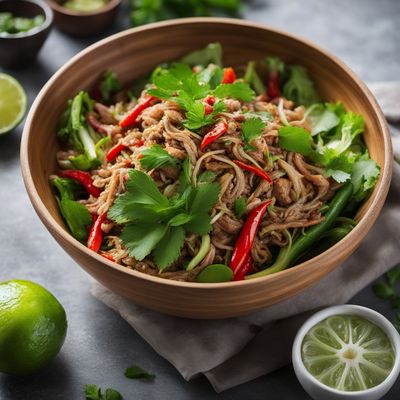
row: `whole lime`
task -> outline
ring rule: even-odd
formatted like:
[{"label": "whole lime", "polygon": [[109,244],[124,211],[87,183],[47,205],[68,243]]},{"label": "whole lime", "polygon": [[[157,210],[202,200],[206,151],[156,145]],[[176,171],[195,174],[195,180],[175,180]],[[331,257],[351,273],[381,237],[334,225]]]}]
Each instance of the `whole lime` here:
[{"label": "whole lime", "polygon": [[65,310],[59,302],[51,293],[41,286],[30,281],[12,280],[0,284],[0,372],[16,375],[25,375],[35,372],[45,366],[57,355],[63,344],[67,329],[67,322]]}]

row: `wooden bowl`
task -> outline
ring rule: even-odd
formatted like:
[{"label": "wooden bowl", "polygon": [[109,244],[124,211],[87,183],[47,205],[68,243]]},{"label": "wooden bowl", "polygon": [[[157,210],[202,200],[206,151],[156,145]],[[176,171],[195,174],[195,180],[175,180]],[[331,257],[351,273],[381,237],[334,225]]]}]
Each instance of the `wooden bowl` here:
[{"label": "wooden bowl", "polygon": [[[392,156],[390,135],[383,115],[374,98],[367,88],[345,64],[323,50],[295,36],[251,22],[227,19],[194,18],[158,23],[125,31],[94,44],[77,55],[54,75],[44,87],[36,99],[28,116],[23,135],[21,153],[22,170],[26,188],[36,212],[56,240],[75,261],[105,287],[148,308],[172,315],[194,318],[220,318],[238,316],[282,301],[302,291],[319,280],[342,263],[359,245],[377,218],[385,200],[390,185]],[[163,61],[177,59],[189,51],[200,48],[213,41],[221,42],[225,50],[226,65],[240,65],[251,59],[263,59],[267,54],[280,56],[287,62],[304,65],[309,71],[322,97],[328,101],[342,101],[348,109],[364,116],[366,124],[365,140],[372,156],[382,168],[381,177],[369,199],[358,213],[358,225],[344,239],[321,255],[294,267],[270,276],[237,282],[206,284],[173,281],[147,275],[116,264],[91,251],[72,237],[67,230],[60,215],[48,178],[55,170],[55,155],[58,145],[55,130],[58,117],[65,108],[67,100],[72,97],[81,89],[90,89],[102,71],[111,67],[125,83],[148,72]]]},{"label": "wooden bowl", "polygon": [[28,31],[15,34],[0,33],[0,66],[8,68],[20,68],[30,66],[32,61],[34,60],[47,38],[53,22],[53,13],[50,7],[43,0],[2,0],[0,3],[0,12],[10,12],[17,16],[31,18],[39,15],[43,15],[45,20],[42,25]]},{"label": "wooden bowl", "polygon": [[110,0],[106,6],[94,12],[79,12],[63,7],[58,0],[46,0],[54,12],[55,25],[64,32],[77,37],[85,37],[100,34],[112,24],[116,17],[122,0]]}]

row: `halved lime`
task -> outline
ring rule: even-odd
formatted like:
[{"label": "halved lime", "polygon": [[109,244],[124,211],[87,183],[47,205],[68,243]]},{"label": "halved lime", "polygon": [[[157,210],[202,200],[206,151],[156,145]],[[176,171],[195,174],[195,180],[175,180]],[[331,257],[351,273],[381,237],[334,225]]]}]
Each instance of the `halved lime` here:
[{"label": "halved lime", "polygon": [[379,327],[365,318],[353,315],[334,315],[314,325],[303,339],[302,348],[302,360],[308,371],[322,383],[335,389],[345,391],[355,391],[364,390],[376,386],[385,380],[393,368],[395,360],[395,354],[392,343],[386,333]]},{"label": "halved lime", "polygon": [[22,86],[16,79],[9,75],[0,72],[0,135],[11,131],[21,122],[25,114],[27,106],[27,96]]}]

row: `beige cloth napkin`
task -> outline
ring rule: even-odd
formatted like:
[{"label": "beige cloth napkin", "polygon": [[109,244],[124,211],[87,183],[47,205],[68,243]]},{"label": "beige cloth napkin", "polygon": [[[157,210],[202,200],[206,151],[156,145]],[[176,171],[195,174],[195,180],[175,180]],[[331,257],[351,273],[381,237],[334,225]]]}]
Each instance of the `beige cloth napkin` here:
[{"label": "beige cloth napkin", "polygon": [[[273,371],[289,363],[292,341],[298,329],[307,317],[319,308],[347,302],[359,291],[400,261],[400,164],[395,163],[392,185],[386,204],[377,222],[359,248],[346,262],[316,284],[303,292],[281,303],[243,317],[221,320],[193,320],[163,315],[137,305],[113,293],[96,283],[91,290],[93,295],[120,314],[158,353],[172,363],[185,379],[189,380],[201,374],[206,376],[216,391],[220,392]],[[385,98],[397,96],[400,101],[400,84],[393,94],[394,85],[376,84],[370,86],[384,107],[389,106],[388,118],[393,121],[400,120],[400,107],[393,109],[393,100],[386,102]],[[400,136],[397,130],[393,128],[393,148],[400,152]]]}]

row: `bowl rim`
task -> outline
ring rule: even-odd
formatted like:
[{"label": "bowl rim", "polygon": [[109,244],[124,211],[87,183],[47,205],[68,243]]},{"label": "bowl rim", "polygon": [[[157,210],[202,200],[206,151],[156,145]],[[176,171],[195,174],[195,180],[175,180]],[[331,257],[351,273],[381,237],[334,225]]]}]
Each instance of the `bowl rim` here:
[{"label": "bowl rim", "polygon": [[[307,380],[320,389],[333,394],[342,396],[344,398],[357,398],[361,394],[368,394],[378,392],[385,389],[389,390],[394,383],[393,379],[399,374],[400,368],[400,337],[393,325],[384,315],[372,309],[362,306],[350,304],[331,306],[321,310],[311,316],[306,320],[298,331],[294,340],[292,350],[292,361],[295,368],[301,368],[301,372]],[[392,344],[395,354],[395,360],[392,369],[387,377],[378,385],[363,390],[353,391],[344,391],[333,388],[322,383],[311,374],[304,365],[301,355],[301,348],[304,337],[310,330],[310,329],[323,320],[333,315],[350,315],[359,316],[368,320],[378,326],[385,332]]]},{"label": "bowl rim", "polygon": [[[43,24],[27,31],[28,32],[21,32],[14,34],[0,32],[0,39],[18,39],[35,36],[37,34],[48,29],[52,25],[54,18],[54,14],[52,8],[48,4],[48,3],[43,0],[18,0],[19,2],[23,2],[35,4],[42,9],[45,15],[45,19]],[[11,0],[10,1],[11,4]]]},{"label": "bowl rim", "polygon": [[71,10],[65,7],[60,4],[55,0],[48,0],[48,4],[54,11],[59,13],[65,15],[73,17],[88,17],[95,16],[107,13],[111,11],[116,7],[121,4],[122,0],[109,0],[105,6],[101,8],[96,11],[86,12],[82,12]]},{"label": "bowl rim", "polygon": [[[386,120],[375,98],[366,85],[351,69],[335,56],[309,41],[291,33],[262,24],[254,22],[229,18],[200,17],[169,20],[150,24],[125,30],[103,39],[80,51],[58,70],[47,82],[42,88],[33,103],[26,120],[22,136],[20,154],[22,175],[27,192],[36,211],[46,228],[71,246],[77,248],[87,256],[106,266],[118,271],[153,283],[176,287],[194,288],[204,290],[228,287],[233,288],[268,281],[273,281],[316,262],[323,262],[324,258],[332,256],[339,246],[350,247],[354,237],[362,233],[368,220],[373,217],[375,208],[381,209],[389,189],[392,172],[392,149],[390,133]],[[224,25],[234,25],[249,28],[254,28],[284,36],[303,45],[310,47],[328,58],[347,73],[363,92],[368,99],[376,115],[383,134],[383,139],[385,159],[380,179],[377,184],[376,193],[373,201],[363,217],[347,236],[330,248],[316,257],[274,274],[247,280],[216,283],[205,283],[176,281],[146,274],[123,266],[111,261],[92,251],[76,239],[56,222],[41,200],[34,184],[29,165],[29,157],[30,125],[42,98],[46,96],[54,82],[73,64],[91,51],[117,39],[137,33],[177,25],[182,26],[202,23]]]}]

